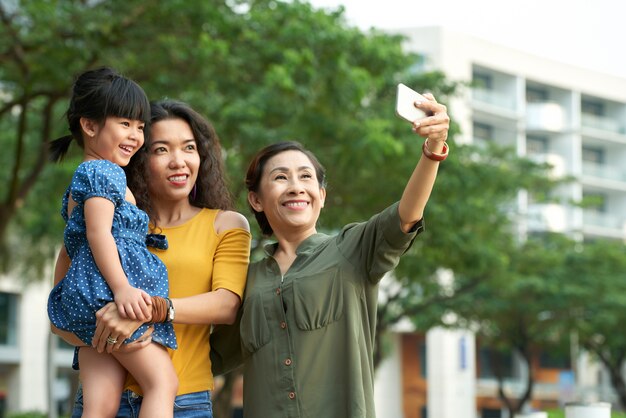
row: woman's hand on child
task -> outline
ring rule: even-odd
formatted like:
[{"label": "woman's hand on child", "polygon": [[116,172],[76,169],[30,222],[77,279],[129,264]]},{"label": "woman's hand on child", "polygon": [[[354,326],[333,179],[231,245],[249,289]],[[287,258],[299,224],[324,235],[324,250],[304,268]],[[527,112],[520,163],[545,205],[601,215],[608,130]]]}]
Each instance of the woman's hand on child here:
[{"label": "woman's hand on child", "polygon": [[[101,308],[96,314],[96,329],[92,341],[92,345],[99,353],[106,351],[110,353],[119,349],[125,340],[133,334],[144,322],[140,320],[134,320],[122,317],[115,303],[111,302]],[[113,344],[106,343],[109,338],[117,342]],[[144,338],[140,338],[142,341]]]},{"label": "woman's hand on child", "polygon": [[152,310],[150,306],[152,302],[149,294],[140,289],[130,286],[130,285],[116,291],[114,299],[119,311],[120,315],[125,318],[147,322],[151,319]]}]

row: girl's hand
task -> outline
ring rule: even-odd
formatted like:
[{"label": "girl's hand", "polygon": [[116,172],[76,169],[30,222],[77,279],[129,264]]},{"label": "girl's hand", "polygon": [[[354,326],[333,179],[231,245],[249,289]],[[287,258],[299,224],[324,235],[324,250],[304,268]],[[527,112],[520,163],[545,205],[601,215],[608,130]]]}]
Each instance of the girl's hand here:
[{"label": "girl's hand", "polygon": [[413,131],[423,137],[428,139],[430,144],[445,142],[448,136],[449,125],[450,119],[448,115],[446,106],[438,103],[435,99],[433,95],[425,92],[424,97],[428,99],[426,102],[416,103],[416,107],[433,115],[414,122],[413,125]]},{"label": "girl's hand", "polygon": [[[100,354],[106,350],[109,353],[120,348],[124,341],[134,333],[144,322],[139,320],[133,320],[122,317],[115,303],[111,302],[101,308],[96,314],[96,330],[92,341],[92,345]],[[116,341],[112,345],[106,341]]]},{"label": "girl's hand", "polygon": [[115,293],[114,299],[120,314],[122,317],[145,322],[150,321],[152,310],[150,305],[152,304],[150,296],[143,290],[128,285],[121,289],[118,289]]}]

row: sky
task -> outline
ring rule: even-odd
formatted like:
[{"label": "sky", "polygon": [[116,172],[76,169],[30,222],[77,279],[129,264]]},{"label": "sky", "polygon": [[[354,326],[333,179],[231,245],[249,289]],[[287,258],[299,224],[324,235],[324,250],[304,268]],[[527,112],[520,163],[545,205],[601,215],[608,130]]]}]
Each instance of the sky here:
[{"label": "sky", "polygon": [[343,4],[349,24],[365,29],[372,27],[387,29],[428,26],[442,26],[542,57],[620,77],[626,79],[626,1],[622,0],[432,0],[427,2],[422,0],[308,0],[314,7],[335,9]]}]

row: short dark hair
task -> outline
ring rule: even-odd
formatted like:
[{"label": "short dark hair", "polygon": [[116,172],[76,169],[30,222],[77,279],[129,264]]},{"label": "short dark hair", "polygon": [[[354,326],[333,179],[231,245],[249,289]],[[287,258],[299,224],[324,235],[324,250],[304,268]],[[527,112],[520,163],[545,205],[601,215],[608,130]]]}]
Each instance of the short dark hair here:
[{"label": "short dark hair", "polygon": [[[293,150],[301,152],[307,156],[314,167],[320,188],[326,188],[326,173],[325,169],[312,152],[307,149],[300,143],[296,141],[284,141],[269,145],[258,151],[251,161],[248,167],[245,179],[247,190],[258,193],[259,186],[265,165],[270,158],[283,152]],[[250,207],[264,236],[270,236],[274,233],[270,225],[264,212],[257,212],[250,204]]]},{"label": "short dark hair", "polygon": [[83,148],[83,139],[80,119],[84,117],[92,120],[101,125],[105,123],[107,117],[119,117],[143,121],[147,126],[150,116],[150,105],[147,96],[142,88],[135,82],[123,76],[110,67],[101,67],[96,69],[88,70],[78,75],[73,84],[71,97],[66,116],[71,134],[50,142],[50,160],[59,162],[67,152],[73,139]]},{"label": "short dark hair", "polygon": [[[196,182],[196,193],[189,196],[190,203],[195,206],[215,209],[230,210],[234,208],[233,198],[228,188],[228,184],[219,137],[210,122],[184,102],[172,100],[163,100],[150,103],[151,111],[150,124],[153,125],[158,122],[166,120],[181,119],[189,125],[192,131],[200,158],[200,165]],[[126,169],[129,187],[134,193],[139,207],[148,213],[152,221],[155,221],[146,181],[150,174],[148,170],[148,163],[151,134],[146,137],[145,145],[130,162]]]}]

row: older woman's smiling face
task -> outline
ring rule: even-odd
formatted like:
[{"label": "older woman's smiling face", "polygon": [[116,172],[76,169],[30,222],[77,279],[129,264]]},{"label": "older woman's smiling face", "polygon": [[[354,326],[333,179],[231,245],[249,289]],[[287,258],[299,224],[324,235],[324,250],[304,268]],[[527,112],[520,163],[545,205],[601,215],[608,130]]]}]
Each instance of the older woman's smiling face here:
[{"label": "older woman's smiling face", "polygon": [[321,187],[317,178],[315,169],[309,158],[302,151],[290,150],[279,153],[266,161],[257,193],[249,192],[249,201],[253,208],[260,212],[264,212],[275,233],[305,232],[316,233],[315,226],[324,205],[326,190]]}]

